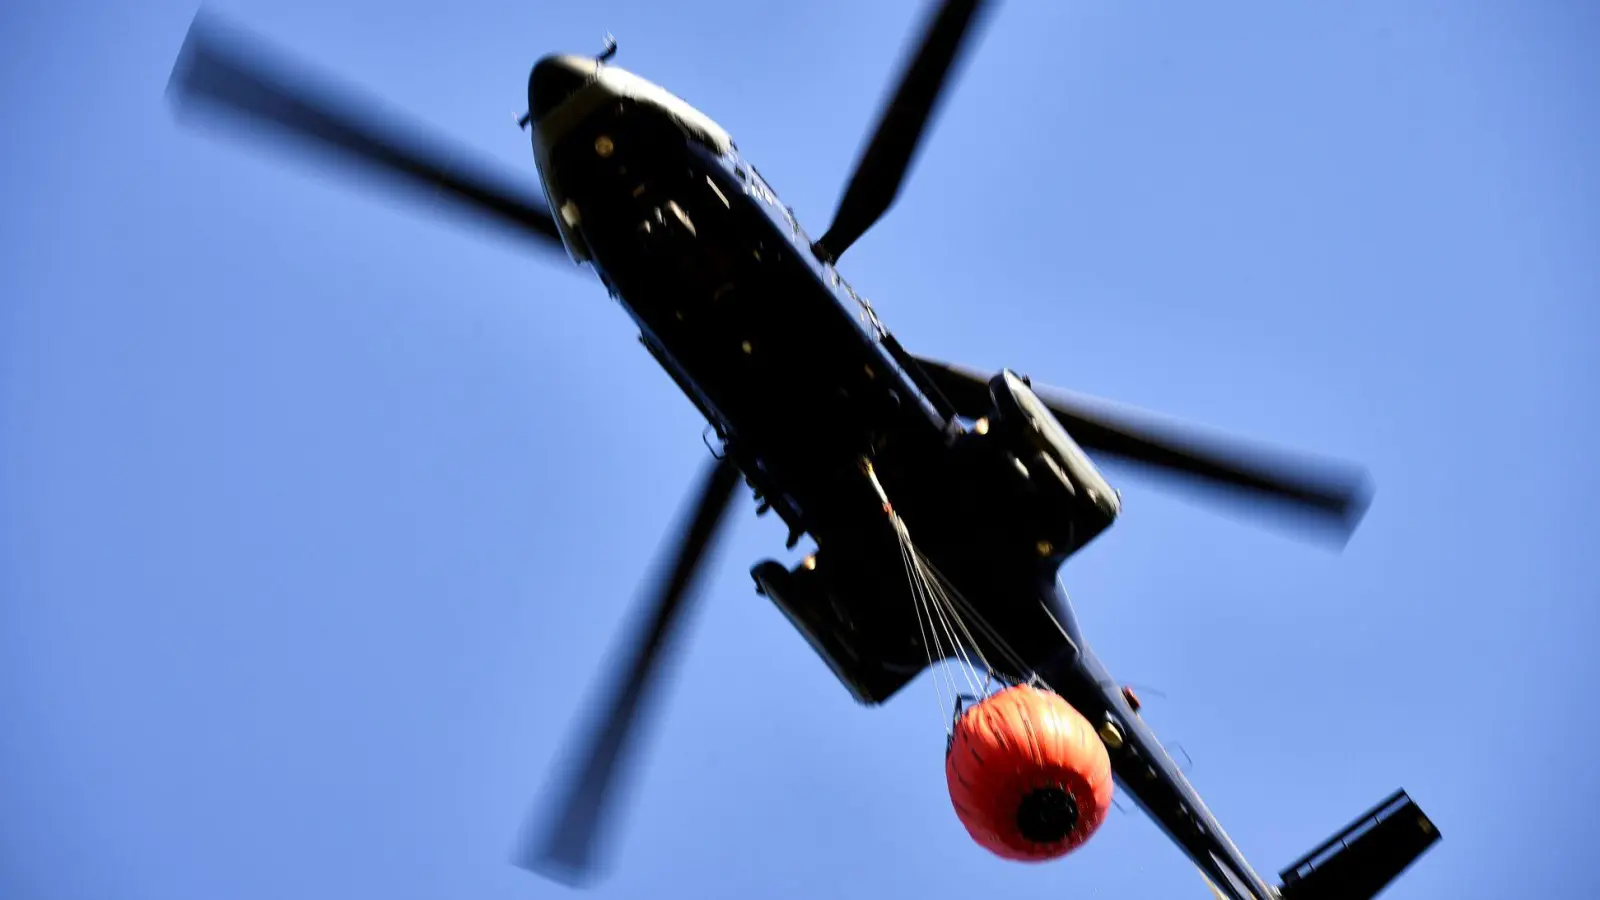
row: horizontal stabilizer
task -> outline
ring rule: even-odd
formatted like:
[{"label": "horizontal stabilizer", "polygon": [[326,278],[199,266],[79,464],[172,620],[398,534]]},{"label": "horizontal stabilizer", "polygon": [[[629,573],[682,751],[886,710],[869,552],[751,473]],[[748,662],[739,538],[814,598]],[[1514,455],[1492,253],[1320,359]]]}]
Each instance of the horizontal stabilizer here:
[{"label": "horizontal stabilizer", "polygon": [[1438,829],[1402,789],[1373,808],[1341,832],[1280,873],[1282,900],[1371,900],[1440,838]]}]

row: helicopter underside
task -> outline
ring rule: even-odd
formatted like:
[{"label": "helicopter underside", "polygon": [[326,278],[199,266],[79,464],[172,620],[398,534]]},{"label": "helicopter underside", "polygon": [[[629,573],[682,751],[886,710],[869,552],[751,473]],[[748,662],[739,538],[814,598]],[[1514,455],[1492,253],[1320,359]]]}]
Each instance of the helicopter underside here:
[{"label": "helicopter underside", "polygon": [[[1025,662],[1006,674],[1018,678],[1059,651],[1069,610],[1058,599],[1054,573],[1062,561],[1110,523],[1116,511],[1093,510],[1091,528],[1068,491],[1050,491],[1077,463],[1064,455],[1045,469],[1040,447],[1010,448],[1022,435],[997,423],[1025,418],[1013,400],[993,409],[991,435],[964,429],[913,400],[919,393],[833,291],[826,269],[810,259],[806,239],[755,172],[647,109],[623,100],[572,127],[548,147],[544,173],[586,258],[640,327],[642,341],[722,438],[726,454],[795,536],[810,534],[818,551],[792,567],[768,560],[751,570],[759,590],[780,608],[859,702],[880,704],[936,659],[919,631],[913,586],[907,582],[898,538],[860,465],[867,457],[920,547]],[[1018,463],[1026,455],[1036,472]]]}]

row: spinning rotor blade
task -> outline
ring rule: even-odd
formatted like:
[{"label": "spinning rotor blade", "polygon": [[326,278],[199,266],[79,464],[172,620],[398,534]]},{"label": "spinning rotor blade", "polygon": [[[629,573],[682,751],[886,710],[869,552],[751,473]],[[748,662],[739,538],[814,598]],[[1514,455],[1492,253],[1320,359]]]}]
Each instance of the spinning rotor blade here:
[{"label": "spinning rotor blade", "polygon": [[[1034,388],[1039,397],[1078,444],[1091,453],[1124,459],[1252,499],[1270,501],[1328,529],[1341,544],[1348,541],[1370,502],[1370,487],[1365,471],[1355,467],[1310,461],[1225,438],[1204,436],[1196,427],[1088,396],[1051,389]],[[962,367],[919,358],[919,365],[962,415],[981,416],[990,406],[987,375]]]},{"label": "spinning rotor blade", "polygon": [[256,124],[372,171],[449,198],[477,214],[517,230],[545,246],[560,249],[561,241],[552,217],[540,194],[521,190],[465,162],[466,155],[425,136],[421,128],[382,118],[376,104],[316,82],[302,67],[277,60],[265,48],[203,12],[194,19],[169,83],[168,95],[181,111],[196,106],[232,116],[237,124]]},{"label": "spinning rotor blade", "polygon": [[950,70],[960,54],[979,12],[986,6],[987,0],[945,0],[926,28],[920,46],[903,73],[900,82],[850,180],[829,229],[817,243],[828,259],[837,259],[885,213],[897,195],[932,114],[941,97]]},{"label": "spinning rotor blade", "polygon": [[645,627],[634,635],[626,667],[618,667],[620,680],[611,685],[602,714],[572,760],[573,774],[566,783],[563,800],[544,834],[527,841],[518,861],[523,867],[570,884],[587,880],[595,874],[598,845],[620,767],[631,744],[636,721],[658,679],[667,642],[688,601],[700,561],[715,536],[739,479],[738,469],[724,459],[716,463],[707,476],[691,519],[687,523],[672,562],[672,569],[648,607],[651,616]]}]

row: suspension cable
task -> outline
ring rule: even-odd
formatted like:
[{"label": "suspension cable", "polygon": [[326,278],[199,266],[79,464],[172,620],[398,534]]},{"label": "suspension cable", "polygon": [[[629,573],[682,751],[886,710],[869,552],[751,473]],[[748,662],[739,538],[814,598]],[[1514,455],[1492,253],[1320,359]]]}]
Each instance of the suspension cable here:
[{"label": "suspension cable", "polygon": [[[942,709],[957,709],[962,696],[984,699],[994,685],[1009,682],[984,655],[974,628],[1001,653],[1005,663],[1020,674],[1030,670],[1025,660],[913,542],[907,524],[894,508],[869,460],[862,461],[862,467],[894,529],[912,597],[914,611],[930,669],[942,669],[932,675],[936,699]],[[947,732],[953,729],[953,716],[945,721]],[[958,679],[966,684],[968,692],[963,696]],[[1049,688],[1035,672],[1034,680]]]}]

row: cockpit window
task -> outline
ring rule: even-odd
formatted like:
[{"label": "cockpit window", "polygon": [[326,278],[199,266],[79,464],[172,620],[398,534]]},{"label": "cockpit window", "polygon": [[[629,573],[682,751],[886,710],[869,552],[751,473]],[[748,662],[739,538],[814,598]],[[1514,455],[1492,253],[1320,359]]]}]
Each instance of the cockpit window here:
[{"label": "cockpit window", "polygon": [[730,165],[733,173],[745,186],[746,192],[761,199],[769,208],[769,213],[781,218],[788,226],[794,235],[809,244],[810,240],[796,218],[792,209],[782,203],[778,196],[755,167],[742,158],[737,149],[730,144],[723,154],[725,162]]},{"label": "cockpit window", "polygon": [[708,117],[677,96],[629,71],[609,66],[601,70],[600,76],[617,94],[660,107],[685,128],[692,138],[719,155],[729,152],[732,138]]},{"label": "cockpit window", "polygon": [[784,214],[789,224],[795,235],[809,245],[811,242],[808,235],[802,227],[794,213],[793,208],[786,205],[783,208]]},{"label": "cockpit window", "polygon": [[773,206],[781,206],[777,197],[754,166],[747,166],[750,177],[749,182],[751,186],[764,201]]}]

